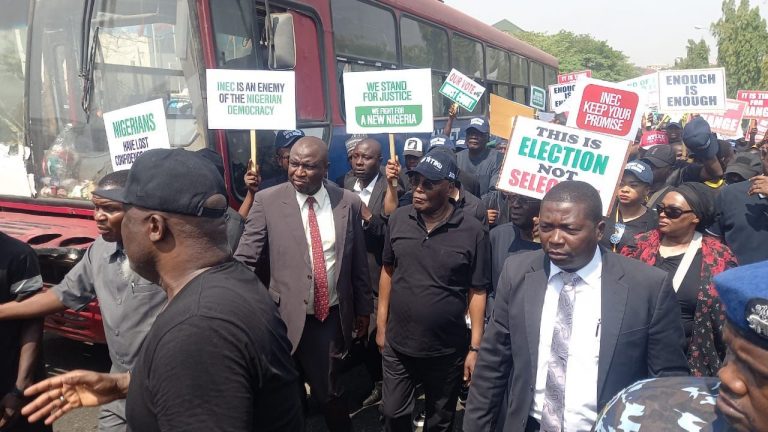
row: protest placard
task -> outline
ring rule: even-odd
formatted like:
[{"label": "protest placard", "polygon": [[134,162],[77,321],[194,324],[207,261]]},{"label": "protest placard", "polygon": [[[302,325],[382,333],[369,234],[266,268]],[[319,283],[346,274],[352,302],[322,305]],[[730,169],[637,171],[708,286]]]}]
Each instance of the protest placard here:
[{"label": "protest placard", "polygon": [[343,74],[346,116],[346,133],[351,134],[425,132],[433,132],[431,70],[427,69],[404,69],[398,70],[363,72],[348,72]]},{"label": "protest placard", "polygon": [[567,124],[570,127],[617,136],[628,139],[634,139],[642,117],[640,96],[638,93],[619,84],[596,80],[588,79],[578,81],[570,102],[570,111]]},{"label": "protest placard", "polygon": [[726,95],[725,72],[724,68],[711,68],[709,69],[674,70],[662,70],[658,72],[659,98],[659,110],[664,113],[675,112],[722,112],[726,110]]},{"label": "protest placard", "polygon": [[509,137],[512,131],[512,126],[515,116],[520,116],[530,118],[534,118],[535,113],[534,109],[526,105],[520,104],[491,93],[490,96],[490,134],[501,137]]},{"label": "protest placard", "polygon": [[645,104],[641,107],[643,112],[654,112],[658,111],[658,102],[659,98],[658,91],[658,73],[655,72],[650,74],[627,80],[618,83],[634,90],[639,94],[644,96]]},{"label": "protest placard", "polygon": [[208,128],[213,129],[265,130],[289,130],[296,129],[295,74],[291,71],[232,70],[218,69],[208,69],[206,73],[208,117]]},{"label": "protest placard", "polygon": [[722,138],[729,138],[738,137],[741,133],[741,124],[744,112],[747,105],[746,102],[730,99],[726,99],[726,105],[727,109],[723,114],[713,113],[701,113],[700,116],[706,120],[709,124],[712,132],[716,133]]},{"label": "protest placard", "polygon": [[584,70],[582,71],[558,74],[558,84],[564,84],[573,82],[583,78],[592,78],[592,70]]},{"label": "protest placard", "polygon": [[575,83],[567,83],[565,84],[555,84],[548,86],[549,94],[550,108],[554,110],[561,106],[572,94],[575,89],[576,85]]},{"label": "protest placard", "polygon": [[167,128],[164,105],[162,98],[103,113],[103,116],[113,171],[117,171],[130,169],[135,160],[144,152],[151,149],[170,148],[170,143]]},{"label": "protest placard", "polygon": [[559,125],[521,117],[516,118],[497,184],[498,189],[540,199],[553,187],[561,181],[578,180],[588,182],[599,191],[605,215],[610,211],[616,185],[623,171],[629,148],[629,140],[571,128]]},{"label": "protest placard", "polygon": [[446,80],[441,86],[439,92],[468,111],[472,112],[485,91],[485,87],[480,85],[468,77],[456,70],[452,69]]},{"label": "protest placard", "polygon": [[546,110],[546,91],[542,88],[532,85],[530,87],[530,106],[537,109],[542,110]]},{"label": "protest placard", "polygon": [[739,90],[737,93],[737,100],[743,101],[747,103],[747,106],[744,113],[744,118],[751,119],[768,119],[768,91]]}]

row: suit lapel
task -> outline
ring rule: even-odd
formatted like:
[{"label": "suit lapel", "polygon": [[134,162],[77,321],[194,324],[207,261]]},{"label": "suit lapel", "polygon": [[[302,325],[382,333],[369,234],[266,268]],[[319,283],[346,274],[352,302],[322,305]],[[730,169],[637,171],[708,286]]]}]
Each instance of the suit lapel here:
[{"label": "suit lapel", "polygon": [[542,261],[546,264],[541,268],[532,268],[533,272],[527,273],[523,281],[526,329],[529,346],[529,350],[531,357],[532,376],[536,376],[536,372],[538,367],[538,355],[540,335],[540,325],[545,295],[547,288],[548,277],[547,276],[548,271],[544,267],[548,267],[546,258]]},{"label": "suit lapel", "polygon": [[600,250],[603,254],[602,261],[601,296],[601,324],[600,328],[601,334],[598,370],[597,395],[599,400],[604,386],[620,333],[628,296],[628,287],[622,280],[624,274],[621,266],[608,251]]},{"label": "suit lapel", "polygon": [[[335,243],[335,249],[337,268],[341,268],[344,251],[349,213],[349,202],[343,199],[343,190],[326,182],[325,186],[328,193],[332,208],[336,236]],[[337,277],[341,273],[337,271]]]},{"label": "suit lapel", "polygon": [[[293,237],[292,241],[299,245],[306,245],[307,241],[301,214],[301,210],[296,199],[296,192],[294,188],[289,182],[281,186],[284,190],[281,200],[281,206],[283,206],[283,215],[281,222],[287,229],[289,235]],[[312,268],[309,254],[309,250],[306,246],[302,248],[305,263],[310,270]]]},{"label": "suit lapel", "polygon": [[381,213],[382,209],[383,197],[385,193],[387,185],[386,182],[386,177],[380,173],[378,178],[374,186],[369,202],[369,208],[372,214],[376,215]]}]

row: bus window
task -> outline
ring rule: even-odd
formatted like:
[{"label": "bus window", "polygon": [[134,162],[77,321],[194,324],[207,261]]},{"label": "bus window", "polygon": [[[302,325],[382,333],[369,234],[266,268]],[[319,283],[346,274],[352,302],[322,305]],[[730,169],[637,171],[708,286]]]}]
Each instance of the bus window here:
[{"label": "bus window", "polygon": [[547,86],[557,84],[557,71],[554,69],[549,67],[545,67],[544,69],[545,77],[545,83]]},{"label": "bus window", "polygon": [[486,61],[488,85],[488,92],[509,99],[511,98],[509,84],[511,77],[509,53],[489,46],[486,51]]},{"label": "bus window", "polygon": [[[88,199],[93,186],[103,175],[112,171],[102,113],[155,99],[162,99],[166,110],[166,118],[171,146],[194,150],[204,147],[207,141],[201,83],[202,58],[195,8],[189,8],[187,2],[175,0],[95,0],[89,42],[94,49],[90,99],[87,112],[80,106],[83,99],[83,81],[78,75],[80,59],[78,42],[81,38],[80,19],[81,10],[65,0],[38,0],[34,9],[29,65],[30,76],[40,77],[29,81],[29,134],[34,161],[35,187],[41,197]],[[61,19],[72,16],[74,12],[78,19]]]},{"label": "bus window", "polygon": [[471,78],[484,79],[484,70],[483,47],[481,43],[472,40],[454,33],[452,40],[451,53],[452,53],[453,67]]},{"label": "bus window", "polygon": [[495,81],[507,83],[510,82],[511,76],[509,54],[503,51],[492,47],[488,47],[486,53],[487,77],[488,81]]},{"label": "bus window", "polygon": [[448,50],[448,37],[446,32],[438,27],[403,16],[400,21],[401,39],[401,48],[403,65],[407,67],[413,67],[432,68],[432,74],[433,108],[433,115],[438,117],[447,115],[450,100],[439,95],[440,87],[444,81],[450,68]]},{"label": "bus window", "polygon": [[524,58],[515,54],[511,54],[512,66],[512,78],[511,82],[514,84],[518,84],[524,86],[528,86],[529,84],[528,61]]},{"label": "bus window", "polygon": [[530,62],[530,80],[532,86],[536,86],[541,88],[545,88],[544,68],[541,64],[534,62]]},{"label": "bus window", "polygon": [[0,80],[3,84],[0,88],[0,134],[0,194],[27,196],[31,196],[25,164],[29,161],[29,151],[24,146],[24,88],[26,65],[28,2],[4,2],[3,14],[0,14]]},{"label": "bus window", "polygon": [[402,52],[403,65],[420,68],[429,68],[444,72],[449,70],[448,45],[448,37],[446,32],[438,27],[417,21],[403,16],[400,21]]},{"label": "bus window", "polygon": [[528,88],[520,86],[513,86],[511,98],[514,101],[521,104],[527,104],[528,92]]},{"label": "bus window", "polygon": [[396,29],[394,15],[389,11],[358,0],[334,0],[331,5],[332,9],[334,44],[337,56],[347,56],[397,64],[397,57]]}]

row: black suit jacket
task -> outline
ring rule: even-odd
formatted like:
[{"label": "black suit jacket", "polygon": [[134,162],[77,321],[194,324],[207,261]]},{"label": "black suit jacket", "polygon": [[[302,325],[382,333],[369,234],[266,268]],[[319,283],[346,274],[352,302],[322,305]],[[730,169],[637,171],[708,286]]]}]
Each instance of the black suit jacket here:
[{"label": "black suit jacket", "polygon": [[[543,251],[534,251],[511,256],[506,262],[499,281],[493,315],[487,326],[474,372],[464,418],[464,431],[523,431],[533,404],[537,371],[540,324],[549,271],[549,260]],[[645,378],[689,374],[684,349],[685,340],[681,323],[679,306],[667,273],[638,261],[602,250],[601,311],[601,327],[597,390],[597,411],[601,410],[612,397],[628,385]],[[509,403],[501,407],[506,398]]]}]

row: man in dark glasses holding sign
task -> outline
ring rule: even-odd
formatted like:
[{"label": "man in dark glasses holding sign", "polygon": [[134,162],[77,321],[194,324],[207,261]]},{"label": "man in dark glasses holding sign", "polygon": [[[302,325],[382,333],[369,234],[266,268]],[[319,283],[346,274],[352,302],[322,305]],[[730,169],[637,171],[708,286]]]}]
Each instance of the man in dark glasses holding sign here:
[{"label": "man in dark glasses holding sign", "polygon": [[[433,151],[426,155],[409,174],[413,195],[413,204],[399,208],[390,216],[383,254],[379,291],[377,343],[382,350],[383,362],[383,411],[386,431],[410,431],[416,382],[423,382],[426,399],[426,431],[453,431],[454,414],[462,377],[467,384],[471,377],[482,337],[486,295],[490,282],[487,276],[490,250],[488,231],[484,224],[467,214],[450,199],[454,183],[459,175],[453,156],[441,151]],[[465,314],[468,308],[471,321],[471,338],[467,337]]]}]

